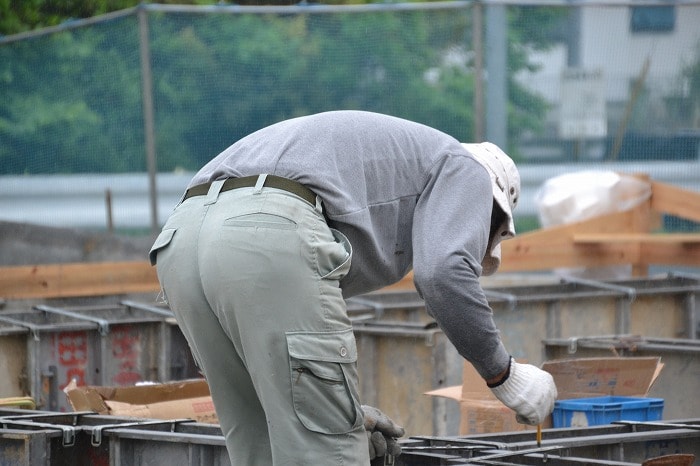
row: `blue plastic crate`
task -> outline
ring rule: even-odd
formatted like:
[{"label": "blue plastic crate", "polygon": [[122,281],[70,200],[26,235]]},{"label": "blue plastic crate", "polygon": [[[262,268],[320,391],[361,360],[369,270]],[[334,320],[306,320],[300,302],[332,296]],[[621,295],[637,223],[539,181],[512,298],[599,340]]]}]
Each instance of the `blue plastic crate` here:
[{"label": "blue plastic crate", "polygon": [[659,398],[646,398],[615,396],[604,396],[600,397],[560,400],[556,401],[554,410],[552,414],[553,427],[582,427],[609,424],[615,421],[625,420],[636,421],[653,421],[662,419],[664,400]]}]

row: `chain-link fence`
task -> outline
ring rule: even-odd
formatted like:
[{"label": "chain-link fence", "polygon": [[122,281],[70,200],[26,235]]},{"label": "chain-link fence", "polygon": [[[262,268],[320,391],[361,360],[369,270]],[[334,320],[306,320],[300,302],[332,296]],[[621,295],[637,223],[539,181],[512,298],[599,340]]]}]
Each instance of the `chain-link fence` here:
[{"label": "chain-link fence", "polygon": [[[193,171],[237,139],[261,127],[286,118],[333,109],[360,109],[390,114],[428,124],[465,141],[488,139],[507,148],[534,185],[544,176],[607,163],[617,168],[627,163],[651,176],[698,190],[700,174],[700,1],[578,2],[548,0],[539,3],[480,1],[335,6],[317,5],[250,7],[223,4],[204,7],[148,4],[88,20],[69,22],[57,27],[0,39],[0,219],[92,227],[104,226],[104,210],[116,209],[116,227],[157,228]],[[71,198],[58,208],[59,190]]]}]

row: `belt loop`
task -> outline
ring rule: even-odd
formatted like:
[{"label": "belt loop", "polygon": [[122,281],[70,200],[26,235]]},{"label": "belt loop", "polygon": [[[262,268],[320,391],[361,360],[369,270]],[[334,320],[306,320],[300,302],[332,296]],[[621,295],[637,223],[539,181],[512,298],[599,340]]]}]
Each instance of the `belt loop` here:
[{"label": "belt loop", "polygon": [[260,174],[254,187],[253,194],[261,194],[263,186],[264,186],[268,174]]},{"label": "belt loop", "polygon": [[217,180],[212,182],[210,186],[205,200],[203,205],[208,205],[212,204],[216,202],[221,189],[226,179],[222,180]]}]

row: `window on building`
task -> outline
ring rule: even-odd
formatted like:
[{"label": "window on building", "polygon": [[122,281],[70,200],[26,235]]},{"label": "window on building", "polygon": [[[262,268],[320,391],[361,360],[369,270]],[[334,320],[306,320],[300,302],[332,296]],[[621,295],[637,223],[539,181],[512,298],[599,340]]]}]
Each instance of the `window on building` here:
[{"label": "window on building", "polygon": [[631,15],[630,30],[634,33],[660,33],[673,31],[675,26],[675,6],[638,6],[631,8]]}]

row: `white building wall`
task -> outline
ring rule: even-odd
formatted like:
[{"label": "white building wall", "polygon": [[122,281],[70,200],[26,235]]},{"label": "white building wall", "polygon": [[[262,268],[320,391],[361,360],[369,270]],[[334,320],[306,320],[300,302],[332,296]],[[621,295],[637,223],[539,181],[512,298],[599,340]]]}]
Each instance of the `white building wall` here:
[{"label": "white building wall", "polygon": [[581,9],[581,22],[580,53],[582,66],[586,68],[600,68],[604,70],[607,82],[608,100],[617,101],[628,99],[629,93],[629,85],[640,73],[647,58],[651,61],[646,81],[652,84],[651,88],[661,93],[665,93],[675,86],[684,66],[700,58],[698,47],[700,40],[700,6],[676,6],[676,17],[674,30],[670,32],[630,32],[631,7],[587,7]]},{"label": "white building wall", "polygon": [[[660,95],[678,89],[680,75],[684,67],[700,59],[700,4],[692,6],[676,6],[676,21],[674,31],[667,33],[631,33],[630,28],[631,7],[581,7],[580,66],[586,69],[602,68],[606,83],[607,101],[612,102],[626,100],[630,94],[630,85],[640,74],[648,56],[650,64],[646,82]],[[568,50],[565,44],[558,44],[546,52],[533,51],[530,55],[532,62],[539,65],[540,69],[534,73],[522,73],[517,77],[520,82],[547,99],[552,104],[560,101],[560,81],[562,70],[567,67]]]}]

